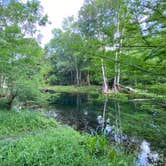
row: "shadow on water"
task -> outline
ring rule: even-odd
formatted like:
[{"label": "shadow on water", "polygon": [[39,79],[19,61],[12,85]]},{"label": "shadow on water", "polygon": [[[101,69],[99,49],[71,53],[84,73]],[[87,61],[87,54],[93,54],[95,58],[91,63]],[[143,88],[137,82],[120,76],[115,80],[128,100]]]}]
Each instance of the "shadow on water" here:
[{"label": "shadow on water", "polygon": [[76,94],[58,93],[53,95],[50,99],[50,111],[46,113],[48,116],[52,116],[59,120],[63,123],[71,126],[77,130],[87,132],[91,134],[95,134],[95,133],[107,135],[109,139],[117,144],[122,144],[126,149],[126,153],[137,153],[137,159],[135,165],[138,166],[143,166],[158,165],[159,162],[163,162],[166,151],[166,144],[165,140],[166,136],[166,129],[165,125],[166,119],[166,115],[165,108],[152,101],[135,102],[135,101],[122,102],[111,99],[108,97],[95,94],[92,95],[88,94]]}]

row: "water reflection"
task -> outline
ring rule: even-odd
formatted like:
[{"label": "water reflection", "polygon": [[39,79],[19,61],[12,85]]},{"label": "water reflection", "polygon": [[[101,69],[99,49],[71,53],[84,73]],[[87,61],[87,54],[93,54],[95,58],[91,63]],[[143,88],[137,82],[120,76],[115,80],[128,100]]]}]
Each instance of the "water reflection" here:
[{"label": "water reflection", "polygon": [[145,140],[142,141],[136,138],[132,138],[127,135],[122,133],[121,124],[120,110],[120,106],[119,102],[114,102],[114,107],[116,111],[115,114],[115,120],[114,125],[111,126],[110,121],[110,119],[106,117],[106,113],[107,107],[108,98],[106,97],[104,101],[103,114],[104,115],[101,115],[97,116],[98,125],[97,130],[98,132],[102,132],[111,138],[117,143],[123,143],[127,141],[131,144],[136,146],[136,145],[140,144],[140,146],[138,150],[139,151],[135,165],[136,166],[152,166],[157,164],[159,160],[159,154],[156,152],[151,151],[150,147],[150,143]]},{"label": "water reflection", "polygon": [[[165,141],[164,132],[161,133],[161,125],[163,125],[164,119],[158,119],[159,117],[164,118],[163,113],[158,111],[154,103],[152,104],[147,101],[143,104],[138,102],[119,102],[114,100],[110,100],[106,95],[104,98],[98,95],[76,94],[57,94],[50,99],[51,107],[49,114],[64,123],[67,124],[80,131],[85,131],[92,134],[101,133],[106,135],[113,141],[117,144],[123,144],[126,148],[127,153],[138,152],[138,157],[136,162],[136,166],[145,166],[156,165],[153,163],[157,162],[160,155],[155,152],[160,147],[160,149],[165,150]],[[150,106],[154,106],[151,110],[146,108]]]},{"label": "water reflection", "polygon": [[103,110],[102,115],[97,116],[97,123],[98,121],[97,131],[98,133],[102,133],[101,132],[111,137],[113,137],[113,140],[118,143],[120,143],[122,140],[122,135],[121,124],[120,111],[120,107],[119,102],[116,102],[114,101],[115,118],[115,122],[111,122],[115,125],[111,125],[110,122],[110,118],[107,118],[106,115],[107,105],[108,101],[108,97],[106,95],[104,102]]},{"label": "water reflection", "polygon": [[158,153],[154,152],[151,152],[150,146],[150,142],[149,144],[146,140],[143,140],[140,146],[140,152],[136,161],[136,164],[134,165],[139,166],[150,166],[157,165],[158,161],[159,161],[159,157]]}]

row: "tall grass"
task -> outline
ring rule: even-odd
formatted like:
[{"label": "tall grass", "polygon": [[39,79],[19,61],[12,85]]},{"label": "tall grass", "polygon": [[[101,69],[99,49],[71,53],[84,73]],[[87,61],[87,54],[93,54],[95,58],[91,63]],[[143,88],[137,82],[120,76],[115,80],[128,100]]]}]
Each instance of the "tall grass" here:
[{"label": "tall grass", "polygon": [[31,131],[37,129],[43,129],[47,128],[54,127],[56,126],[56,122],[52,119],[48,119],[41,114],[42,113],[27,111],[25,110],[20,112],[10,111],[4,110],[2,111],[1,109],[0,114],[0,138],[6,136],[4,135],[10,136],[8,135],[13,135],[22,132],[26,132]]},{"label": "tall grass", "polygon": [[[69,127],[60,125],[51,119],[45,118],[42,114],[35,112],[24,111],[18,112],[14,112],[0,111],[0,133],[1,137],[0,142],[0,165],[3,166],[68,166],[121,166],[129,166],[133,164],[133,156],[125,154],[123,151],[119,151],[111,145],[109,145],[105,137],[97,136],[91,136],[87,134],[80,134],[76,131]],[[14,139],[7,139],[11,137],[11,133]],[[25,133],[21,135],[21,133]]]}]

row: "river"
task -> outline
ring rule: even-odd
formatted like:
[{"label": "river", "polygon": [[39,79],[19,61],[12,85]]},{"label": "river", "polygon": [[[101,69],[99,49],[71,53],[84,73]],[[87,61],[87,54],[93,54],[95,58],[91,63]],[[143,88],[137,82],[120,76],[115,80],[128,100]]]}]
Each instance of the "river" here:
[{"label": "river", "polygon": [[128,101],[119,101],[111,98],[107,96],[95,94],[84,94],[60,93],[56,93],[51,96],[50,101],[50,106],[47,115],[55,118],[60,121],[64,124],[68,124],[75,129],[81,132],[87,132],[91,134],[105,134],[108,138],[111,141],[115,144],[124,146],[126,150],[126,153],[132,153],[136,154],[135,166],[147,166],[164,165],[165,160],[166,148],[166,105],[162,103],[162,104],[154,100],[134,100],[130,98]]}]

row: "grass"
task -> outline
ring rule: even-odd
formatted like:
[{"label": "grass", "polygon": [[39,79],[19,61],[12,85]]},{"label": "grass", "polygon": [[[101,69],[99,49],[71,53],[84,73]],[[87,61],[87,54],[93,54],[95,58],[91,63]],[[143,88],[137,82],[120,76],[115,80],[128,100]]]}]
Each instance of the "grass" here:
[{"label": "grass", "polygon": [[157,83],[159,84],[155,84],[146,86],[146,89],[153,94],[155,94],[161,96],[166,96],[166,83]]},{"label": "grass", "polygon": [[[127,93],[129,94],[123,92],[119,93],[115,93],[113,92],[108,94],[109,97],[117,100],[124,101],[128,100],[128,98],[146,98],[153,99],[161,101],[165,100],[166,96],[164,94],[160,95],[156,92],[156,94],[154,91],[150,91],[146,92],[146,91],[140,89],[136,89],[136,92]],[[53,92],[62,93],[60,92],[71,93],[78,93],[95,94],[102,94],[102,90],[101,86],[89,85],[91,86],[76,86],[68,85],[66,86],[57,85],[53,86],[49,86],[45,89],[53,90]]]},{"label": "grass", "polygon": [[136,92],[131,94],[132,97],[141,98],[147,98],[156,100],[161,101],[165,101],[166,97],[166,95],[159,95],[158,93],[150,92],[151,91],[146,92],[145,90],[137,89],[137,91]]},{"label": "grass", "polygon": [[101,86],[89,85],[91,86],[65,86],[58,85],[54,86],[50,86],[45,89],[53,90],[56,93],[74,93],[91,94],[97,94],[101,97],[104,97],[105,99],[105,95],[106,95],[110,98],[115,100],[126,101],[128,100],[128,94],[122,93],[112,93],[114,92],[107,94],[103,94],[102,91],[102,90]]},{"label": "grass", "polygon": [[74,93],[100,93],[102,90],[100,86],[90,85],[92,86],[78,86],[70,85],[66,86],[57,85],[53,86],[48,86],[47,89],[50,89],[56,91],[54,92],[59,92]]},{"label": "grass", "polygon": [[67,126],[62,126],[53,120],[54,119],[44,117],[41,113],[25,111],[17,112],[9,112],[5,111],[0,111],[0,133],[1,137],[0,142],[0,166],[18,166],[25,165],[29,166],[33,165],[48,166],[86,166],[101,166],[99,165],[106,166],[126,166],[133,165],[133,156],[125,154],[122,150],[118,150],[112,145],[108,144],[106,138],[96,135],[97,136],[92,136],[85,134],[81,134],[71,128]]},{"label": "grass", "polygon": [[37,112],[33,112],[33,113],[29,111],[18,112],[3,110],[5,111],[0,111],[0,138],[7,136],[16,135],[19,133],[19,134],[22,132],[28,132],[35,130],[44,129],[52,127],[54,127],[57,125],[53,119],[48,119],[43,116],[39,113]]}]

